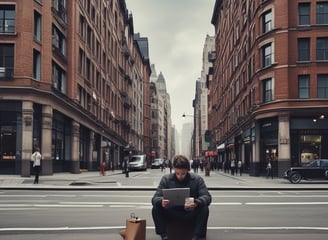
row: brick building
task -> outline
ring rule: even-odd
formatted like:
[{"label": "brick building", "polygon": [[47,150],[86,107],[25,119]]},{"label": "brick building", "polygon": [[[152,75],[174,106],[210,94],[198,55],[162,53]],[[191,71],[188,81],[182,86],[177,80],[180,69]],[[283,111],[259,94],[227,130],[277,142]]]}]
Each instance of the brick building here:
[{"label": "brick building", "polygon": [[62,171],[79,173],[80,169],[97,170],[100,164],[104,161],[111,167],[119,168],[126,145],[133,146],[135,152],[144,152],[144,139],[151,139],[144,135],[144,128],[148,129],[150,109],[145,87],[149,87],[150,68],[148,54],[142,52],[138,41],[134,38],[133,19],[126,7],[125,0],[110,0],[106,1],[88,0],[56,0],[50,1],[34,0],[0,1],[0,128],[1,132],[0,151],[0,172],[13,173],[30,176],[30,156],[34,145],[40,146],[43,157],[42,171],[44,175]]},{"label": "brick building", "polygon": [[253,175],[259,175],[264,174],[267,162],[271,161],[273,166],[274,174],[281,177],[288,166],[304,164],[314,158],[328,158],[328,120],[328,1],[302,0],[289,1],[271,0],[216,0],[211,22],[215,26],[216,44],[216,59],[214,60],[213,77],[209,84],[209,129],[211,133],[211,146],[216,148],[219,153],[218,159],[221,163],[228,162],[234,158],[242,159],[246,171]]}]

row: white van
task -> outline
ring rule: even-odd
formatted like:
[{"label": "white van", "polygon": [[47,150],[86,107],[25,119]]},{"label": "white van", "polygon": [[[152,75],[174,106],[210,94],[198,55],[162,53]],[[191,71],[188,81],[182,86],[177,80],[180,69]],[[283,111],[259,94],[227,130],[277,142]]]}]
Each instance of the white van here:
[{"label": "white van", "polygon": [[129,171],[138,170],[142,170],[146,171],[147,170],[147,166],[146,155],[132,155],[129,161],[128,168],[129,166]]}]

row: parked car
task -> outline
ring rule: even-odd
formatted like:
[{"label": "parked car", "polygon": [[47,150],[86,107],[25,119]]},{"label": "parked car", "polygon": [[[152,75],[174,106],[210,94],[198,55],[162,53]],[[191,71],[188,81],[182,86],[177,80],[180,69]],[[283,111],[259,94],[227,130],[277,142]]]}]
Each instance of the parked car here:
[{"label": "parked car", "polygon": [[128,164],[129,170],[129,171],[138,170],[147,170],[147,166],[146,155],[132,155],[130,159]]},{"label": "parked car", "polygon": [[151,169],[157,169],[161,168],[164,163],[164,159],[160,158],[156,158],[152,160]]},{"label": "parked car", "polygon": [[302,179],[307,180],[315,180],[313,179],[320,180],[328,180],[328,159],[317,159],[311,161],[303,166],[296,167],[292,167],[286,171],[285,170],[285,175],[284,177],[290,181],[292,183],[299,183]]}]

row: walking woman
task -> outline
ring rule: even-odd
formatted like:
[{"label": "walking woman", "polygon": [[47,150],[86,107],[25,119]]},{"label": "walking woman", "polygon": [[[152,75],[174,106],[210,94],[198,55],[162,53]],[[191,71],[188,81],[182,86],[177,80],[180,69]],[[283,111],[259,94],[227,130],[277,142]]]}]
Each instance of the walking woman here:
[{"label": "walking woman", "polygon": [[42,158],[39,147],[37,146],[35,146],[34,149],[34,151],[31,157],[31,161],[33,162],[33,167],[35,175],[34,184],[38,184],[39,182],[39,176],[41,168],[41,158]]}]

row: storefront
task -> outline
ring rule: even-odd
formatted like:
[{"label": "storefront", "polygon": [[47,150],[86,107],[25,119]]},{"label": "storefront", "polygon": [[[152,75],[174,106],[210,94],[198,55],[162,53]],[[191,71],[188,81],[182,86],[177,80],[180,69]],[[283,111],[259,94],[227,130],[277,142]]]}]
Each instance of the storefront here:
[{"label": "storefront", "polygon": [[66,117],[60,113],[55,110],[53,114],[52,133],[52,137],[51,152],[53,167],[53,172],[69,171],[70,167],[70,163],[69,162],[71,158],[69,153],[71,152],[71,125],[71,120]]},{"label": "storefront", "polygon": [[223,164],[224,164],[226,158],[225,153],[225,144],[224,143],[220,144],[218,147],[217,145],[218,159],[219,169],[223,169],[224,168]]},{"label": "storefront", "polygon": [[210,162],[211,166],[211,169],[214,170],[219,169],[218,156],[218,152],[216,151],[206,151],[205,154],[205,159]]},{"label": "storefront", "polygon": [[242,135],[243,145],[243,155],[241,161],[242,159],[243,165],[243,171],[246,173],[248,173],[251,165],[252,153],[251,135],[252,131],[251,130],[253,129],[248,129],[244,131]]},{"label": "storefront", "polygon": [[31,101],[0,101],[0,174],[17,174],[28,177],[32,172],[30,158],[34,146],[40,146],[42,155],[42,167],[41,174],[46,175],[50,175],[57,172],[65,172],[80,173],[81,169],[94,170],[98,170],[103,160],[113,169],[118,167],[122,149],[115,139],[107,138],[94,131],[93,125],[86,118],[80,122],[75,121],[76,117],[72,113],[71,117],[57,110],[54,110],[52,106],[39,104]]},{"label": "storefront", "polygon": [[0,166],[0,173],[11,173],[9,174],[19,173],[20,169],[21,153],[21,128],[22,124],[21,111],[21,103],[17,101],[1,101],[0,104]]},{"label": "storefront", "polygon": [[277,173],[278,159],[278,119],[276,118],[271,118],[260,121],[260,126],[260,175],[265,175],[266,173],[266,167],[269,161],[271,162],[273,173],[276,177]]},{"label": "storefront", "polygon": [[312,118],[292,118],[291,121],[291,166],[298,166],[306,163],[313,159],[320,158],[328,158],[328,120],[324,118],[315,120]]}]

